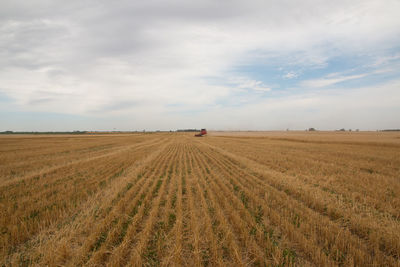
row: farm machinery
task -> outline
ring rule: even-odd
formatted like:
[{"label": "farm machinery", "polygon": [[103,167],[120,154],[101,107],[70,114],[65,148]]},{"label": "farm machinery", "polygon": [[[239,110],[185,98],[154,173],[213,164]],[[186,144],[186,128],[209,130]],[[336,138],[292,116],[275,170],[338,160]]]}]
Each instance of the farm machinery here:
[{"label": "farm machinery", "polygon": [[195,137],[201,137],[206,135],[207,133],[206,129],[201,129],[200,133],[195,134]]}]

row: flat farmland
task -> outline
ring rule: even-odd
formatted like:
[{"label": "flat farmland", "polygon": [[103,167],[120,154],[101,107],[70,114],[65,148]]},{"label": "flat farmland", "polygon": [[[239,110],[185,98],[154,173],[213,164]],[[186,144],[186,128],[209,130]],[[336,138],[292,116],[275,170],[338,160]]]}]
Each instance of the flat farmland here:
[{"label": "flat farmland", "polygon": [[0,135],[0,265],[5,266],[276,266],[400,266],[400,133],[392,132],[212,132],[207,137],[195,138],[192,133],[172,133],[81,135]]}]

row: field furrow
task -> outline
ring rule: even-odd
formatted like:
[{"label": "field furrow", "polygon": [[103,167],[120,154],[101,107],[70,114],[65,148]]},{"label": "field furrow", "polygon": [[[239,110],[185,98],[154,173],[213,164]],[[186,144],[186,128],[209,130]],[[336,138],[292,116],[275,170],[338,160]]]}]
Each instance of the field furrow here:
[{"label": "field furrow", "polygon": [[[235,234],[235,231],[240,231],[239,229],[234,227],[229,220],[230,218],[227,210],[224,209],[226,202],[220,195],[220,192],[210,185],[210,180],[206,174],[205,176],[205,168],[201,165],[200,160],[197,155],[194,158],[194,164],[199,165],[200,172],[199,175],[199,180],[206,197],[209,211],[215,216],[215,221],[212,223],[216,225],[216,233],[218,240],[221,244],[223,257],[225,257],[227,261],[231,261],[240,266],[244,266],[247,261],[246,256],[242,254],[240,247],[240,240],[241,236]],[[243,228],[242,231],[246,231]]]},{"label": "field furrow", "polygon": [[164,175],[164,170],[167,157],[172,155],[173,151],[164,151],[164,154],[157,160],[159,161],[153,163],[154,168],[148,168],[143,172],[138,174],[136,181],[132,181],[126,185],[126,190],[117,194],[125,197],[117,202],[115,201],[111,202],[110,210],[99,230],[94,233],[95,238],[90,239],[93,240],[85,245],[88,249],[82,254],[88,259],[88,253],[90,257],[90,252],[94,252],[90,263],[97,264],[107,261],[111,250],[122,242],[130,225],[140,211],[146,196],[157,188],[156,178]]},{"label": "field furrow", "polygon": [[201,241],[203,246],[202,247],[202,261],[203,265],[222,266],[224,262],[223,257],[222,248],[219,241],[218,242],[217,221],[214,216],[215,212],[214,209],[210,206],[207,200],[207,191],[204,191],[199,181],[200,177],[202,177],[202,173],[200,170],[199,165],[194,163],[194,152],[192,148],[190,152],[189,163],[189,169],[192,174],[194,187],[194,194],[196,198],[196,202],[199,206],[200,217],[197,223],[204,227],[202,227],[202,237]]},{"label": "field furrow", "polygon": [[177,155],[177,149],[173,146],[171,155],[167,155],[161,168],[153,169],[157,171],[145,179],[153,179],[154,183],[152,189],[148,193],[144,195],[143,200],[137,213],[132,219],[130,223],[127,227],[125,235],[119,245],[115,247],[110,258],[109,263],[112,266],[122,266],[128,263],[129,258],[135,245],[138,241],[139,235],[143,237],[143,229],[147,229],[146,232],[150,231],[145,227],[150,216],[150,223],[153,223],[153,218],[158,209],[159,208],[152,205],[155,197],[159,202],[159,197],[164,190],[165,186],[165,181],[166,169],[168,169]]},{"label": "field furrow", "polygon": [[202,238],[200,234],[200,227],[202,224],[201,215],[197,212],[199,212],[199,208],[195,202],[195,195],[196,191],[194,183],[194,179],[195,179],[190,162],[193,156],[192,153],[192,149],[190,146],[186,146],[185,150],[186,152],[186,156],[184,160],[185,170],[186,170],[185,175],[187,175],[187,191],[188,207],[186,215],[189,220],[188,227],[190,231],[187,235],[187,248],[186,246],[184,257],[189,260],[188,265],[195,266],[202,266],[204,261],[203,260],[203,256],[205,259],[208,255],[203,254],[201,250],[200,243]]},{"label": "field furrow", "polygon": [[227,214],[229,221],[237,232],[236,236],[242,237],[240,240],[242,244],[241,247],[247,247],[246,251],[242,251],[249,262],[259,265],[272,264],[272,262],[266,261],[268,254],[271,261],[274,257],[275,264],[279,264],[279,259],[275,256],[280,254],[280,249],[274,245],[266,233],[266,228],[261,220],[258,207],[254,207],[254,210],[248,206],[247,196],[241,191],[239,195],[237,190],[229,184],[229,180],[222,176],[219,172],[215,172],[216,169],[215,162],[209,163],[210,162],[206,155],[197,150],[197,154],[201,154],[200,159],[203,169],[204,174],[208,177],[207,182],[210,188],[215,188],[219,194],[216,194],[220,201],[224,206],[224,210],[228,210]]}]

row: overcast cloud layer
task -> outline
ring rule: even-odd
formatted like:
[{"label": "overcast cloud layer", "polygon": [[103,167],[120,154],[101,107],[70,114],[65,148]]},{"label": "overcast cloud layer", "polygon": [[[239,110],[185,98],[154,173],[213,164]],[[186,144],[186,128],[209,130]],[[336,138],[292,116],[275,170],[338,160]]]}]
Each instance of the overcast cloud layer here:
[{"label": "overcast cloud layer", "polygon": [[143,1],[0,1],[0,130],[42,130],[165,130],[181,128],[203,128],[226,130],[246,130],[301,129],[312,127],[320,129],[357,128],[368,130],[400,127],[400,0],[371,1]]}]

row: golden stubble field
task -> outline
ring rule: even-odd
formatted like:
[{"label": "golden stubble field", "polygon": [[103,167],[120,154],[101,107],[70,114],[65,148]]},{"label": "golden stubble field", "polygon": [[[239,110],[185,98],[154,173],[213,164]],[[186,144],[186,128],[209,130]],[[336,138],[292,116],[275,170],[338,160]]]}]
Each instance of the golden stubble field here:
[{"label": "golden stubble field", "polygon": [[235,132],[215,132],[204,138],[195,138],[192,133],[121,134],[117,135],[48,135],[37,136],[21,135],[0,136],[0,264],[20,266],[40,265],[57,266],[182,266],[385,266],[400,266],[400,133],[378,132]]}]

